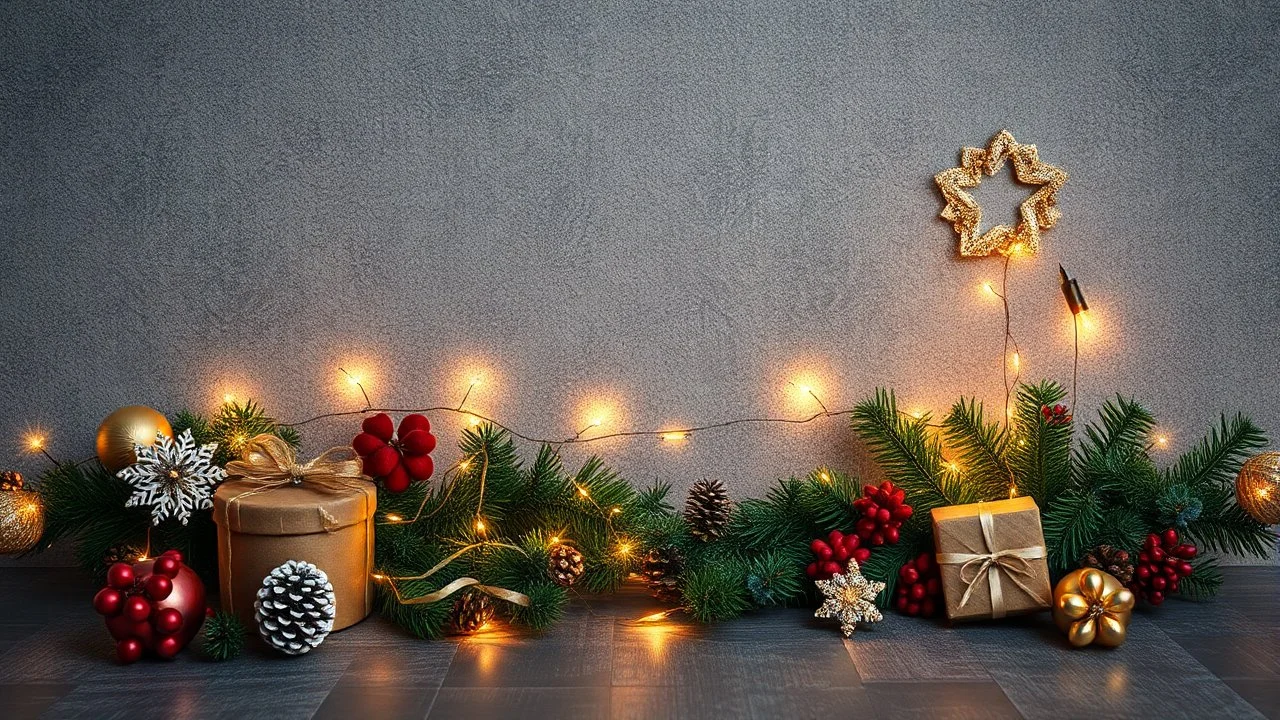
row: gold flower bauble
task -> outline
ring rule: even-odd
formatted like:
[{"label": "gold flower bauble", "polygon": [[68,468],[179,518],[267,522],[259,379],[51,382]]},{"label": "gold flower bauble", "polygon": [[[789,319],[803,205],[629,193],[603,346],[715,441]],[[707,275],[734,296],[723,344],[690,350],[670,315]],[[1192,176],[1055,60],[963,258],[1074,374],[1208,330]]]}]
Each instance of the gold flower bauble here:
[{"label": "gold flower bauble", "polygon": [[1237,504],[1253,519],[1267,525],[1280,524],[1280,452],[1268,452],[1252,457],[1244,463],[1237,478],[1236,487]]},{"label": "gold flower bauble", "polygon": [[823,604],[815,613],[815,617],[824,618],[835,618],[840,621],[843,634],[847,637],[851,636],[856,628],[857,623],[880,622],[883,618],[875,603],[876,596],[885,588],[884,582],[870,581],[861,574],[858,562],[850,559],[845,573],[833,575],[830,580],[817,580],[816,585],[826,598]]},{"label": "gold flower bauble", "polygon": [[1056,624],[1067,636],[1072,645],[1078,647],[1094,644],[1109,647],[1116,647],[1124,643],[1132,609],[1135,603],[1134,595],[1113,576],[1093,568],[1083,568],[1072,572],[1061,579],[1055,588],[1053,602],[1053,616]]},{"label": "gold flower bauble", "polygon": [[[962,150],[960,166],[944,170],[934,177],[947,203],[940,216],[950,221],[960,237],[960,255],[967,257],[986,256],[996,253],[1006,255],[1035,253],[1038,249],[1041,229],[1051,228],[1062,215],[1057,206],[1056,193],[1069,178],[1064,171],[1039,160],[1036,146],[1019,144],[1007,130],[1001,130],[985,148],[966,147]],[[1019,207],[1020,221],[1015,228],[999,225],[979,234],[982,211],[975,199],[964,189],[978,187],[983,174],[994,176],[1003,166],[1006,159],[1012,161],[1016,179],[1021,183],[1040,187]]]}]

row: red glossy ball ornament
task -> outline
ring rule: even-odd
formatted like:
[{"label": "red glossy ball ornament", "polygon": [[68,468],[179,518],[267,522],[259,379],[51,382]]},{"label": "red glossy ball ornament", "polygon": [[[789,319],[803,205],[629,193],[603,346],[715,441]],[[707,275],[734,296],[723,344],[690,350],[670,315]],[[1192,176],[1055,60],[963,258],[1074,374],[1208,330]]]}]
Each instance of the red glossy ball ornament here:
[{"label": "red glossy ball ornament", "polygon": [[118,590],[108,587],[100,590],[95,596],[93,600],[93,606],[96,612],[105,616],[111,616],[115,615],[121,611],[123,600],[123,596]]},{"label": "red glossy ball ornament", "polygon": [[147,580],[145,584],[146,593],[153,601],[160,601],[164,600],[171,594],[173,585],[172,580],[164,574],[153,573]]},{"label": "red glossy ball ornament", "polygon": [[168,555],[163,555],[156,559],[153,568],[153,572],[165,577],[171,578],[176,576],[181,565],[181,559]]},{"label": "red glossy ball ornament", "polygon": [[138,661],[142,657],[143,651],[143,646],[141,642],[135,638],[128,638],[116,642],[116,648],[118,660],[123,664],[130,664]]},{"label": "red glossy ball ornament", "polygon": [[162,554],[162,558],[164,556],[172,557],[180,563],[184,562],[184,556],[179,550],[175,549],[169,549]]},{"label": "red glossy ball ornament", "polygon": [[[117,650],[122,662],[132,662],[148,652],[163,657],[172,657],[182,650],[197,634],[206,617],[205,588],[197,575],[182,563],[180,553],[165,553],[155,560],[136,563],[130,570],[133,577],[140,581],[139,587],[130,586],[128,592],[136,593],[126,597],[113,587],[106,589],[120,594],[121,611],[106,618],[107,629],[117,641]],[[162,599],[155,596],[151,591],[167,585],[169,590]],[[100,600],[95,596],[95,609],[101,603],[108,608],[110,596]],[[159,569],[172,569],[173,577],[160,573]]]},{"label": "red glossy ball ornament", "polygon": [[139,595],[133,595],[125,600],[123,616],[128,619],[134,622],[141,622],[146,620],[150,616],[152,608],[151,603],[145,598]]},{"label": "red glossy ball ornament", "polygon": [[176,656],[185,644],[180,642],[176,636],[169,635],[164,637],[155,643],[155,653],[162,658],[167,659],[171,659]]},{"label": "red glossy ball ornament", "polygon": [[114,588],[121,590],[127,590],[133,585],[135,578],[134,572],[132,567],[126,563],[115,563],[108,569],[107,580],[109,585]]},{"label": "red glossy ball ornament", "polygon": [[173,608],[165,608],[158,611],[154,621],[155,629],[160,633],[164,635],[171,635],[181,629],[183,619],[181,613],[177,610]]}]

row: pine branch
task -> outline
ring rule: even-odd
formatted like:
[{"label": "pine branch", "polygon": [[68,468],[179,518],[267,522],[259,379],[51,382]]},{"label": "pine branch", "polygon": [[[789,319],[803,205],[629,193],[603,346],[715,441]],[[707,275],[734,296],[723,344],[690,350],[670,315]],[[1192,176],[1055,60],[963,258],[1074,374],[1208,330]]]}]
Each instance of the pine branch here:
[{"label": "pine branch", "polygon": [[683,590],[683,605],[689,615],[699,622],[707,623],[736,617],[752,607],[752,599],[746,585],[746,567],[740,562],[723,561],[719,562],[706,562],[685,572]]},{"label": "pine branch", "polygon": [[1125,448],[1129,449],[1146,447],[1150,433],[1155,423],[1154,419],[1148,411],[1133,401],[1117,395],[1115,399],[1107,401],[1099,411],[1100,419],[1098,423],[1090,423],[1086,428],[1086,443],[1082,445],[1081,452],[1103,455],[1116,449]]},{"label": "pine branch", "polygon": [[1072,490],[1063,494],[1043,511],[1042,521],[1050,568],[1061,572],[1070,569],[1086,551],[1096,546],[1103,520],[1098,498],[1091,493]]},{"label": "pine branch", "polygon": [[1005,460],[1006,453],[1007,435],[998,423],[986,423],[984,416],[983,405],[975,399],[968,401],[961,397],[953,406],[942,422],[944,436],[948,445],[959,453],[960,462],[969,481],[977,486],[979,494],[986,499],[1005,497],[1015,480]]},{"label": "pine branch", "polygon": [[852,416],[852,424],[855,431],[869,446],[876,460],[893,482],[904,489],[917,513],[928,511],[935,507],[976,502],[980,497],[976,488],[963,480],[960,474],[944,470],[940,439],[929,432],[928,417],[912,418],[899,413],[893,392],[878,388],[874,397],[857,405]]},{"label": "pine branch", "polygon": [[1225,415],[1220,417],[1219,425],[1195,447],[1183,454],[1167,474],[1169,481],[1179,483],[1193,489],[1212,484],[1228,484],[1234,482],[1243,462],[1266,445],[1267,437],[1253,422],[1239,413],[1229,420]]},{"label": "pine branch", "polygon": [[1065,389],[1050,380],[1035,385],[1024,384],[1019,387],[1015,401],[1013,422],[1016,429],[1008,445],[1007,463],[1015,479],[1017,494],[1032,496],[1040,507],[1045,507],[1069,486],[1071,475],[1071,451],[1072,429],[1071,422],[1059,425],[1049,423],[1042,414],[1042,408],[1056,406],[1065,396]]},{"label": "pine branch", "polygon": [[1217,560],[1210,557],[1204,557],[1192,562],[1194,570],[1191,575],[1181,578],[1179,585],[1179,592],[1177,596],[1194,601],[1203,601],[1213,598],[1219,590],[1224,580]]}]

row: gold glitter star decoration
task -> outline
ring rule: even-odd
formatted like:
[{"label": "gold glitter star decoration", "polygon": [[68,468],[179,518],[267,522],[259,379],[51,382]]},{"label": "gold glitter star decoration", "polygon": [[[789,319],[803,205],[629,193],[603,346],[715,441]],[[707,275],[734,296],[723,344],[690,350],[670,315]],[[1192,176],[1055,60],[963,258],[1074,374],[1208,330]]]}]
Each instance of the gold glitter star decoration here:
[{"label": "gold glitter star decoration", "polygon": [[[1008,130],[1002,130],[992,138],[986,148],[967,147],[962,150],[960,166],[944,170],[934,177],[947,203],[940,216],[952,223],[954,229],[960,236],[960,255],[964,257],[986,256],[996,253],[1007,255],[1032,255],[1038,250],[1041,230],[1052,228],[1062,214],[1057,207],[1056,193],[1067,181],[1068,175],[1061,169],[1040,161],[1036,145],[1018,143]],[[982,211],[976,200],[965,189],[978,188],[983,174],[993,176],[1003,168],[1006,159],[1011,160],[1017,182],[1040,187],[1019,206],[1020,221],[1015,228],[999,224],[980,234]]]},{"label": "gold glitter star decoration", "polygon": [[875,598],[885,587],[885,583],[869,580],[862,575],[858,563],[850,559],[845,573],[833,575],[830,580],[817,580],[816,585],[825,597],[824,604],[815,611],[815,618],[837,618],[841,624],[841,630],[846,637],[850,637],[856,629],[857,623],[869,623],[882,621],[883,617],[875,604]]}]

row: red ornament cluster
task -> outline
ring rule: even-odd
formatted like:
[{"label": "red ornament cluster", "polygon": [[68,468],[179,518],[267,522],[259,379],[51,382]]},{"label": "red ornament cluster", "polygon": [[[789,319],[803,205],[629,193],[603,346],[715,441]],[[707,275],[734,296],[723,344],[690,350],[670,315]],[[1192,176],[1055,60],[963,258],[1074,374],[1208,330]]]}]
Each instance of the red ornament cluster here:
[{"label": "red ornament cluster", "polygon": [[870,550],[862,545],[861,538],[856,534],[846,535],[839,530],[832,530],[825,540],[821,538],[814,539],[809,546],[815,557],[815,561],[809,564],[806,570],[808,577],[815,580],[827,580],[836,574],[845,572],[849,559],[855,559],[861,566],[870,556]]},{"label": "red ornament cluster", "polygon": [[429,420],[421,414],[409,414],[402,419],[397,430],[390,416],[384,412],[365,418],[362,424],[362,432],[353,439],[352,446],[363,460],[365,473],[381,483],[386,490],[397,493],[407,490],[411,481],[427,481],[434,473],[434,463],[429,454],[436,448],[436,437],[432,434]]},{"label": "red ornament cluster", "polygon": [[1143,599],[1153,605],[1160,605],[1167,596],[1178,592],[1180,580],[1191,575],[1194,571],[1190,561],[1196,557],[1198,550],[1194,545],[1180,542],[1176,529],[1169,528],[1159,535],[1153,533],[1148,535],[1135,567],[1134,575],[1129,587],[1136,597]]},{"label": "red ornament cluster", "polygon": [[116,563],[109,568],[107,578],[108,585],[97,593],[92,601],[94,609],[105,617],[108,630],[117,643],[116,648],[119,661],[126,664],[137,662],[147,650],[164,659],[171,659],[190,642],[203,623],[206,615],[204,586],[197,575],[183,564],[183,556],[176,550],[169,550],[154,560],[134,564]]},{"label": "red ornament cluster", "polygon": [[1041,411],[1042,416],[1047,424],[1053,426],[1058,426],[1065,425],[1071,422],[1072,416],[1069,412],[1067,406],[1061,404],[1057,404],[1051,407],[1047,405],[1042,406]]},{"label": "red ornament cluster", "polygon": [[899,612],[912,616],[934,617],[940,608],[942,592],[939,568],[933,555],[926,552],[903,565],[899,571],[899,579],[896,587],[894,605]]},{"label": "red ornament cluster", "polygon": [[864,542],[874,546],[897,543],[899,539],[899,530],[903,522],[911,516],[913,512],[911,506],[904,504],[905,492],[886,480],[877,487],[870,485],[864,486],[864,496],[854,501],[852,506],[863,514],[856,524],[856,533]]}]

